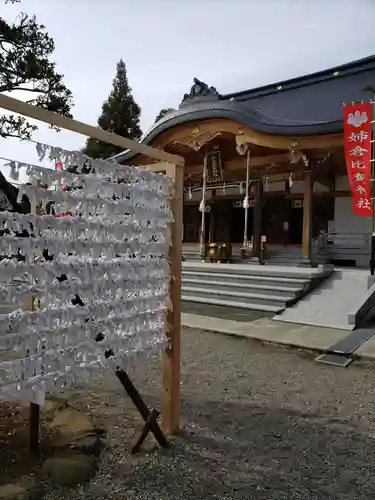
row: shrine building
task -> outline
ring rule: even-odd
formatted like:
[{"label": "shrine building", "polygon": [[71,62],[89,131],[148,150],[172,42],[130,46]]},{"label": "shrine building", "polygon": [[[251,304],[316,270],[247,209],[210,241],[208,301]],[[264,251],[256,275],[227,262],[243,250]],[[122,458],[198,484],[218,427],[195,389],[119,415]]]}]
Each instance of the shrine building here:
[{"label": "shrine building", "polygon": [[[277,261],[280,256],[309,263],[321,259],[340,265],[368,267],[372,226],[371,217],[359,217],[353,214],[351,194],[344,154],[343,122],[343,103],[370,101],[374,97],[368,87],[375,86],[375,55],[363,59],[315,73],[231,94],[222,94],[215,88],[195,79],[189,93],[185,94],[178,109],[163,116],[143,138],[143,143],[185,157],[183,242],[185,254],[207,256],[207,247],[210,243],[225,244],[230,248],[233,259],[259,257],[261,248],[265,248],[264,258]],[[128,151],[114,157],[122,164],[147,164],[147,159]]]}]

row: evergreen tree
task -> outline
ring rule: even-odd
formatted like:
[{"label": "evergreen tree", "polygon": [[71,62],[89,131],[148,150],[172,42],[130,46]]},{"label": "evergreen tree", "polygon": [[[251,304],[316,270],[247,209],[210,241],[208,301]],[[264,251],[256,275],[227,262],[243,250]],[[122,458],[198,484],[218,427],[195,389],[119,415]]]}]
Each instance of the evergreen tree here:
[{"label": "evergreen tree", "polygon": [[[141,108],[135,102],[128,82],[126,66],[122,58],[117,64],[117,71],[116,76],[113,81],[113,88],[107,100],[103,104],[102,109],[102,113],[98,120],[98,126],[105,130],[130,139],[139,140],[142,135],[139,121],[140,119]],[[89,138],[83,151],[87,155],[94,158],[107,158],[121,152],[122,148]]]},{"label": "evergreen tree", "polygon": [[175,109],[173,108],[162,108],[156,117],[154,123],[158,122],[160,120],[166,115],[175,111]]},{"label": "evergreen tree", "polygon": [[[55,46],[53,40],[45,30],[45,26],[37,24],[35,16],[31,17],[22,12],[15,22],[10,23],[0,16],[0,92],[24,91],[33,95],[34,99],[29,99],[27,102],[71,118],[72,94],[63,83],[63,75],[57,73],[55,63],[49,60],[54,51]],[[19,137],[23,139],[30,139],[32,132],[36,130],[37,126],[28,122],[25,117],[13,115],[0,116],[0,137]],[[19,3],[19,0],[5,0],[5,3]]]}]

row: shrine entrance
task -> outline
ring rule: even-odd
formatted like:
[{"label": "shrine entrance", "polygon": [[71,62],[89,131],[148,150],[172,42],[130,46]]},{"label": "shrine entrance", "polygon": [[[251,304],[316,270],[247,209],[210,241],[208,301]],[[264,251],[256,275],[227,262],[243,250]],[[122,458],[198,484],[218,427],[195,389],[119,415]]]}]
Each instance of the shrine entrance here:
[{"label": "shrine entrance", "polygon": [[288,237],[287,244],[294,245],[302,245],[303,215],[303,200],[289,200],[289,211],[288,226],[287,231]]}]

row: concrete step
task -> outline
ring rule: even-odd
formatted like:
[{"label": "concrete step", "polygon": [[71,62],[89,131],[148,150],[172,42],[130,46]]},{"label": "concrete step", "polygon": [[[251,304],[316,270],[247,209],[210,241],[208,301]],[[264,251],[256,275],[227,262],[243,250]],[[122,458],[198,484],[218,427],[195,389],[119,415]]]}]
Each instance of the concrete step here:
[{"label": "concrete step", "polygon": [[295,259],[302,258],[302,254],[300,253],[287,253],[282,252],[280,253],[266,252],[265,255],[271,258],[286,258]]},{"label": "concrete step", "polygon": [[182,269],[182,282],[184,283],[186,279],[198,280],[211,283],[219,281],[227,285],[240,284],[238,285],[246,284],[251,286],[256,285],[274,286],[295,289],[297,288],[302,289],[307,289],[310,284],[310,280],[306,278],[294,278],[274,276],[246,274],[236,274],[217,272],[196,271]]},{"label": "concrete step", "polygon": [[302,250],[300,249],[293,250],[289,249],[266,249],[267,253],[269,253],[269,255],[283,255],[298,256],[302,255]]},{"label": "concrete step", "polygon": [[232,301],[220,298],[210,298],[194,297],[186,296],[182,292],[181,300],[187,302],[192,302],[197,303],[214,305],[232,308],[262,311],[277,314],[283,311],[286,307],[281,305],[273,306],[265,304],[255,304],[250,302]]},{"label": "concrete step", "polygon": [[204,299],[218,299],[234,303],[237,301],[254,305],[264,305],[285,308],[288,302],[292,302],[295,298],[293,294],[288,297],[282,297],[278,295],[266,295],[258,293],[250,293],[238,292],[225,289],[212,289],[186,286],[183,283],[182,288],[182,295],[187,298],[191,298],[198,297]]},{"label": "concrete step", "polygon": [[241,294],[245,293],[275,296],[276,295],[290,300],[290,297],[297,298],[303,291],[303,287],[299,286],[275,286],[274,282],[266,281],[266,284],[262,283],[261,284],[247,283],[238,283],[230,281],[208,281],[197,278],[188,278],[184,277],[182,284],[184,288],[185,286],[209,290],[214,293],[215,289],[224,290]]},{"label": "concrete step", "polygon": [[267,259],[267,257],[264,261],[266,265],[281,265],[290,267],[293,266],[297,266],[303,263],[303,258],[299,259],[283,258],[282,257],[278,258],[272,258],[274,257]]},{"label": "concrete step", "polygon": [[202,259],[200,255],[183,255],[183,257],[185,260],[186,261],[202,261]]},{"label": "concrete step", "polygon": [[278,313],[295,303],[325,277],[332,272],[332,268],[320,266],[316,268],[296,267],[289,267],[280,265],[238,264],[216,264],[184,261],[182,265],[182,295],[185,302],[208,304],[237,308],[242,308],[255,311],[272,312]]},{"label": "concrete step", "polygon": [[219,273],[222,275],[226,275],[230,274],[240,276],[240,275],[262,277],[282,278],[301,279],[308,280],[320,278],[328,275],[332,272],[333,266],[327,267],[320,266],[316,268],[294,267],[295,268],[279,265],[271,265],[263,266],[256,264],[216,264],[196,262],[183,262],[182,267],[183,273],[188,271],[210,273]]},{"label": "concrete step", "polygon": [[265,258],[274,259],[295,260],[302,260],[302,255],[279,254],[265,254]]}]

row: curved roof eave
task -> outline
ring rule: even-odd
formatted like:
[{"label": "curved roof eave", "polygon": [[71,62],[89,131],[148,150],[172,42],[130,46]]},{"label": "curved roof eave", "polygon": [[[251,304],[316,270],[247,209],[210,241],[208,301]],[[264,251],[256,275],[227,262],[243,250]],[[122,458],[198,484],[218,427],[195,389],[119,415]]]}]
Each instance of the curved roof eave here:
[{"label": "curved roof eave", "polygon": [[[193,121],[210,119],[214,118],[221,119],[228,119],[255,131],[271,135],[288,136],[301,136],[331,134],[343,132],[343,120],[330,122],[312,122],[310,121],[302,122],[294,120],[267,117],[260,112],[243,105],[242,102],[218,100],[220,101],[192,104],[167,115],[156,123],[144,137],[141,142],[148,145],[160,134],[176,126]],[[129,150],[114,156],[113,159],[120,163],[129,160],[137,155]]]}]

